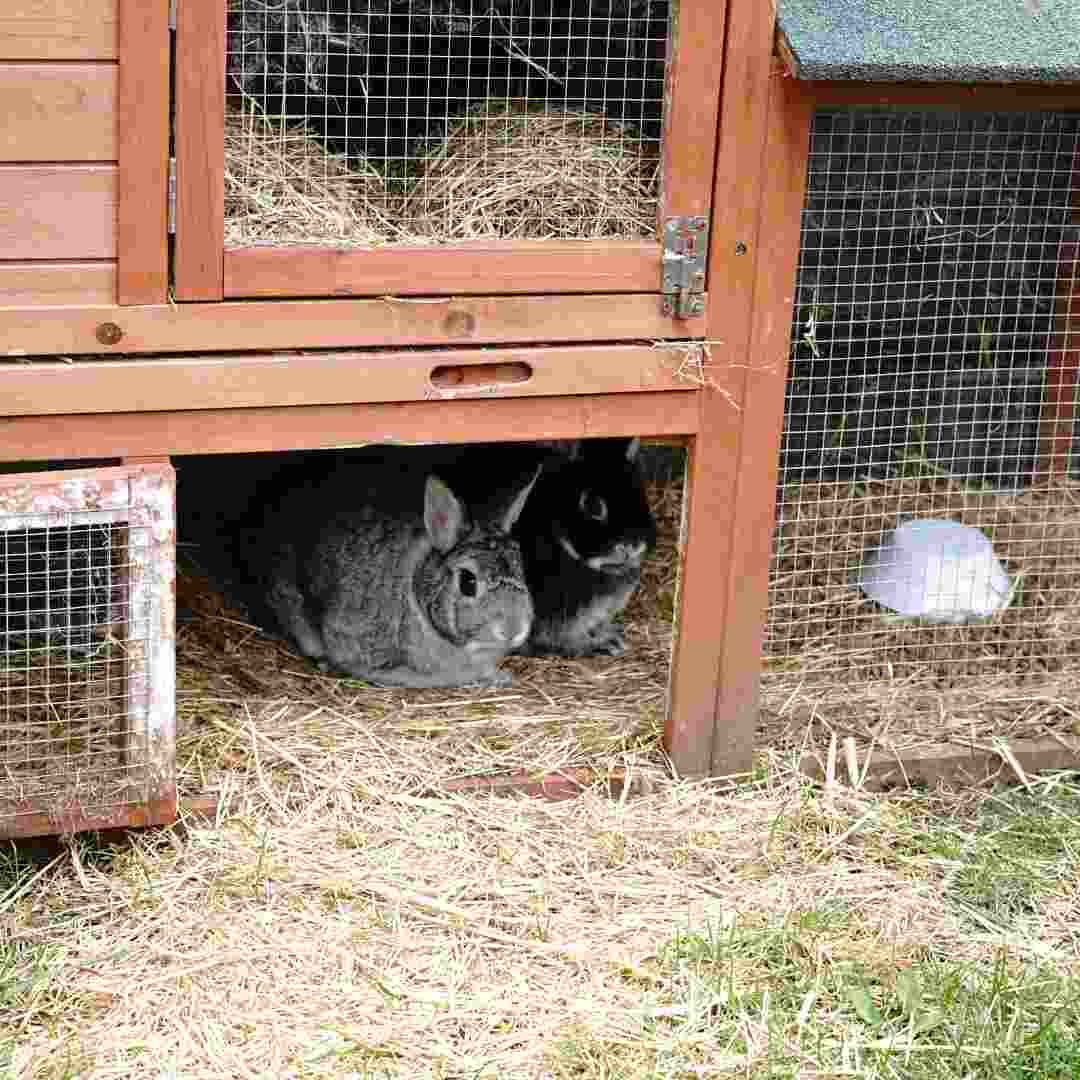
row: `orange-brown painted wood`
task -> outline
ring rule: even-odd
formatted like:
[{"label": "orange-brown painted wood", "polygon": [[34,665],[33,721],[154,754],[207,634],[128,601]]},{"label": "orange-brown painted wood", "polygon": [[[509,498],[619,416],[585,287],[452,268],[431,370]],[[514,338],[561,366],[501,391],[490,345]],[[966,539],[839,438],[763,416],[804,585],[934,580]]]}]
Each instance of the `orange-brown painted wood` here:
[{"label": "orange-brown painted wood", "polygon": [[117,302],[123,305],[163,303],[168,294],[167,176],[169,144],[170,44],[166,4],[144,0],[120,0],[120,51],[117,114],[119,125],[117,215],[118,261]]},{"label": "orange-brown painted wood", "polygon": [[1077,409],[1077,386],[1080,375],[1080,242],[1076,239],[1080,230],[1080,145],[1074,150],[1071,173],[1072,208],[1070,222],[1074,229],[1059,246],[1055,295],[1054,331],[1048,351],[1043,401],[1040,413],[1040,442],[1036,481],[1067,475],[1070,468]]},{"label": "orange-brown painted wood", "polygon": [[175,151],[177,162],[177,200],[174,269],[176,299],[182,300],[217,300],[223,297],[224,189],[224,135],[226,24],[224,0],[185,0],[178,6],[175,54]]},{"label": "orange-brown painted wood", "polygon": [[[683,573],[680,585],[680,627],[672,670],[672,708],[668,720],[668,741],[682,751],[672,759],[678,771],[690,775],[743,772],[750,767],[755,716],[724,706],[722,656],[729,640],[746,632],[738,606],[732,609],[731,582],[739,577],[736,550],[744,514],[736,499],[742,440],[756,420],[743,409],[745,375],[750,356],[761,190],[769,165],[764,158],[773,19],[769,6],[754,0],[731,0],[728,7],[708,275],[711,284],[706,313],[711,364],[701,373],[711,385],[702,396],[700,434],[692,446],[689,462]],[[676,726],[683,717],[689,718],[685,731]]]},{"label": "orange-brown painted wood", "polygon": [[0,418],[0,461],[81,459],[330,448],[374,442],[437,443],[642,435],[692,435],[699,421],[698,392],[685,392],[571,396],[541,400],[516,398],[267,408]]},{"label": "orange-brown painted wood", "polygon": [[[692,386],[678,373],[683,355],[646,346],[583,347],[464,350],[452,353],[414,350],[406,352],[253,355],[82,362],[45,362],[11,365],[3,372],[0,416],[166,411],[390,401],[452,401],[465,398],[552,397],[562,393],[589,394],[687,390]],[[502,370],[510,368],[513,378],[501,379]]]},{"label": "orange-brown painted wood", "polygon": [[331,247],[253,247],[224,251],[224,295],[230,298],[288,296],[462,294],[476,293],[657,292],[662,271],[661,249],[657,241],[512,241],[457,244],[445,247],[402,246],[358,249]]},{"label": "orange-brown painted wood", "polygon": [[[661,256],[656,243],[593,241],[553,244],[510,241],[471,250],[462,244],[421,251],[411,248],[368,249],[242,248],[223,252],[225,0],[185,0],[177,18],[177,125],[178,197],[176,296],[182,300],[252,297],[472,293],[660,292]],[[662,215],[707,212],[711,190],[716,103],[719,91],[719,65],[715,58],[723,36],[724,4],[711,0],[682,0],[668,77]],[[611,337],[598,326],[593,337]]]},{"label": "orange-brown painted wood", "polygon": [[117,54],[117,21],[116,0],[4,0],[0,7],[0,59],[34,60],[116,59]]},{"label": "orange-brown painted wood", "polygon": [[676,6],[675,49],[668,65],[666,91],[668,105],[663,143],[661,218],[677,215],[700,215],[708,212],[711,199],[715,158],[715,135],[721,82],[726,3],[721,0],[684,0]]},{"label": "orange-brown painted wood", "polygon": [[39,305],[66,306],[111,304],[115,295],[116,283],[116,265],[114,261],[94,262],[0,262],[0,308]]},{"label": "orange-brown painted wood", "polygon": [[117,158],[117,66],[110,62],[84,63],[42,63],[4,62],[0,67],[0,162],[83,161],[110,161]]},{"label": "orange-brown painted wood", "polygon": [[0,165],[0,250],[5,258],[15,260],[113,258],[116,250],[115,220],[116,210],[116,167],[111,165]]},{"label": "orange-brown painted wood", "polygon": [[33,307],[0,309],[0,355],[117,354],[382,346],[495,344],[603,340],[651,340],[704,334],[705,318],[681,321],[663,315],[656,295],[623,294],[537,297],[473,297],[426,300],[393,299],[264,301],[117,307],[47,308]]},{"label": "orange-brown painted wood", "polygon": [[712,772],[727,772],[732,755],[741,762],[749,755],[758,718],[760,673],[768,590],[768,574],[775,523],[777,474],[799,243],[801,210],[804,204],[812,103],[777,63],[769,81],[765,149],[753,291],[754,302],[749,346],[744,356],[740,395],[743,419],[734,504],[738,509],[730,552],[727,605],[729,628],[723,639],[719,705],[720,731],[713,747]]}]

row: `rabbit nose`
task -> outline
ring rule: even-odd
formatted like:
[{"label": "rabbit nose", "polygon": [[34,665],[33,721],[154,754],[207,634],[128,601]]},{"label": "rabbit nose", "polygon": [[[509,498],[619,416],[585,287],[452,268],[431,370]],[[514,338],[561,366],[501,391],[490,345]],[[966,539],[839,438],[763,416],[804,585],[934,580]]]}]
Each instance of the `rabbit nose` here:
[{"label": "rabbit nose", "polygon": [[620,544],[617,548],[617,553],[624,562],[629,564],[640,562],[646,550],[646,545],[643,541],[635,544]]}]

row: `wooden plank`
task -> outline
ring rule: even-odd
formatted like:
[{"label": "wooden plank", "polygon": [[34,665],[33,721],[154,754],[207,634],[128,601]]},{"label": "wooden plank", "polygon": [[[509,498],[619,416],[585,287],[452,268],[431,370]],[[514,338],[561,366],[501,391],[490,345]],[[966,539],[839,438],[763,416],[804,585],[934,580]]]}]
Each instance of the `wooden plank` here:
[{"label": "wooden plank", "polygon": [[167,187],[170,109],[170,45],[167,4],[140,0],[120,0],[120,53],[117,113],[119,121],[117,235],[118,270],[117,301],[121,305],[162,303],[167,299],[168,279]]},{"label": "wooden plank", "polygon": [[800,213],[804,204],[812,104],[796,82],[785,77],[778,61],[771,79],[754,278],[752,331],[748,349],[742,357],[742,429],[739,445],[739,466],[726,607],[728,631],[723,640],[719,705],[720,733],[713,747],[713,772],[730,772],[732,759],[744,763],[750,754],[759,711],[759,685],[772,539],[775,525],[777,473],[799,242]]},{"label": "wooden plank", "polygon": [[1048,351],[1044,394],[1040,412],[1038,464],[1034,481],[1043,482],[1054,476],[1066,476],[1070,470],[1077,405],[1077,384],[1080,377],[1080,242],[1077,238],[1080,234],[1080,144],[1074,150],[1071,172],[1072,209],[1070,215],[1071,232],[1066,233],[1059,246],[1055,292],[1054,330]]},{"label": "wooden plank", "polygon": [[116,0],[3,0],[0,10],[0,59],[42,60],[115,59],[117,55],[117,21]]},{"label": "wooden plank", "polygon": [[223,293],[224,201],[224,129],[226,24],[224,0],[186,0],[178,6],[176,35],[175,108],[175,150],[177,161],[177,213],[175,255],[175,295],[178,300],[221,300]]},{"label": "wooden plank", "polygon": [[464,294],[481,292],[509,294],[575,292],[658,292],[663,265],[659,243],[650,240],[628,241],[515,241],[456,244],[452,247],[339,248],[302,246],[233,248],[224,253],[224,296],[233,297]]},{"label": "wooden plank", "polygon": [[22,262],[0,263],[0,308],[7,306],[50,305],[99,305],[112,303],[115,296],[116,280],[116,264],[112,261],[95,262],[52,262],[44,263]]},{"label": "wooden plank", "polygon": [[[992,746],[939,744],[913,751],[875,753],[859,765],[866,772],[862,790],[885,791],[917,787],[935,790],[940,786],[969,788],[989,784],[1020,785],[1023,781],[1001,752]],[[1060,736],[1052,739],[1008,741],[1008,750],[1027,776],[1038,772],[1080,769],[1080,736]],[[800,759],[799,771],[815,780],[825,780],[825,765],[815,758],[805,755]],[[849,782],[845,775],[840,783]]]},{"label": "wooden plank", "polygon": [[749,356],[760,193],[767,167],[764,156],[773,14],[756,0],[730,0],[728,12],[708,277],[724,286],[708,296],[706,312],[711,364],[701,373],[708,384],[702,396],[700,434],[692,446],[688,463],[688,490],[678,619],[680,628],[671,675],[671,705],[666,736],[674,767],[684,775],[744,773],[751,765],[753,721],[723,706],[721,657],[727,640],[744,632],[730,613],[730,582],[739,569],[734,556],[735,531],[744,525],[736,500],[740,440],[747,421],[742,410],[743,386]]},{"label": "wooden plank", "polygon": [[718,0],[683,0],[677,7],[674,52],[668,67],[666,94],[668,104],[663,145],[663,175],[661,216],[706,214],[710,210],[716,146],[715,140],[723,65],[716,58],[722,55],[727,4]]},{"label": "wooden plank", "polygon": [[[480,399],[681,390],[692,387],[678,372],[681,356],[644,346],[579,347],[571,348],[500,349],[427,352],[400,352],[258,355],[81,362],[44,362],[9,365],[3,371],[0,416],[50,415],[328,404],[356,402]],[[527,375],[525,381],[506,381],[514,376],[513,367]]]},{"label": "wooden plank", "polygon": [[0,167],[0,251],[6,259],[14,260],[111,258],[115,255],[116,167],[111,165],[9,165]]},{"label": "wooden plank", "polygon": [[461,442],[640,435],[645,436],[693,434],[698,425],[698,391],[588,395],[543,399],[505,398],[481,401],[472,400],[267,408],[259,409],[0,418],[0,461],[57,460],[330,448],[373,442],[455,443]]},{"label": "wooden plank", "polygon": [[114,63],[60,64],[0,63],[0,162],[75,161],[110,161],[117,157],[117,69]]},{"label": "wooden plank", "polygon": [[448,298],[444,300],[309,300],[82,308],[0,308],[0,355],[92,354],[364,347],[368,346],[459,345],[680,338],[705,333],[705,318],[680,321],[663,315],[655,295],[600,295],[581,296]]},{"label": "wooden plank", "polygon": [[956,84],[887,84],[881,83],[804,81],[799,83],[818,108],[868,105],[899,109],[916,109],[927,108],[975,111],[1024,111],[1074,109],[1080,106],[1080,86],[1066,86],[1015,84],[1000,86],[985,84],[966,85]]}]

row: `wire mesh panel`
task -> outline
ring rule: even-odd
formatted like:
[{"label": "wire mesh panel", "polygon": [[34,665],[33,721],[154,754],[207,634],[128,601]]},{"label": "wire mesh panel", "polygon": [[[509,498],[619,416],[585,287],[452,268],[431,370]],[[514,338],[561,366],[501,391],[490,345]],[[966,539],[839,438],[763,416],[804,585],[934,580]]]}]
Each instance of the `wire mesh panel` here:
[{"label": "wire mesh panel", "polygon": [[0,837],[76,831],[80,829],[168,820],[175,808],[173,630],[174,530],[172,469],[166,466],[20,474],[0,479]]},{"label": "wire mesh panel", "polygon": [[1071,456],[1080,345],[1080,122],[1074,115],[849,109],[817,112],[813,121],[787,392],[763,686],[767,709],[801,725],[808,716],[886,744],[1070,729],[1080,673],[1080,484]]},{"label": "wire mesh panel", "polygon": [[669,23],[668,0],[228,0],[225,182],[227,245],[270,243],[435,243],[494,238],[564,239],[656,236],[660,147]]}]

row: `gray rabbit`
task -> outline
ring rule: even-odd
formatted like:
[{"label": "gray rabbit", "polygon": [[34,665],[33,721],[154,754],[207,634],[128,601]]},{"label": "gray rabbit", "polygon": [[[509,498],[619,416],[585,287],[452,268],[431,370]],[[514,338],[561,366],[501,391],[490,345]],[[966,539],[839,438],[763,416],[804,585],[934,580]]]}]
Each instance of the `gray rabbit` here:
[{"label": "gray rabbit", "polygon": [[323,479],[286,490],[265,515],[253,553],[263,565],[257,573],[263,602],[300,651],[320,664],[376,684],[418,688],[510,683],[509,675],[497,669],[504,656],[527,641],[534,613],[518,545],[509,535],[537,479],[538,468],[506,500],[474,521],[464,503],[417,456],[388,450],[369,460],[354,461]]}]

